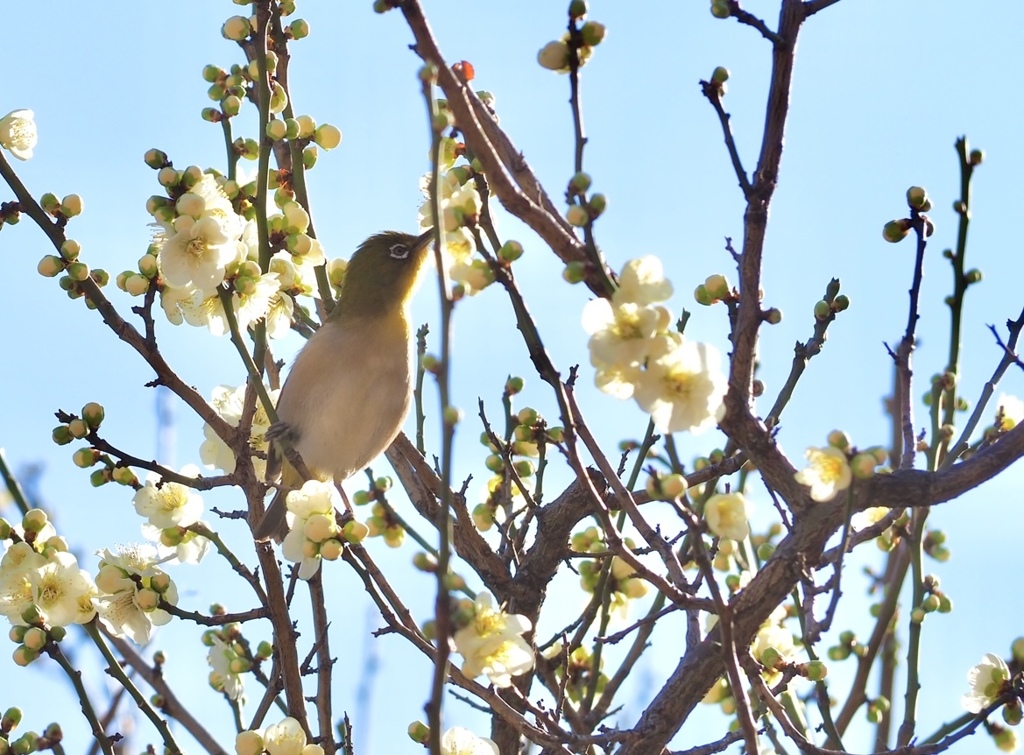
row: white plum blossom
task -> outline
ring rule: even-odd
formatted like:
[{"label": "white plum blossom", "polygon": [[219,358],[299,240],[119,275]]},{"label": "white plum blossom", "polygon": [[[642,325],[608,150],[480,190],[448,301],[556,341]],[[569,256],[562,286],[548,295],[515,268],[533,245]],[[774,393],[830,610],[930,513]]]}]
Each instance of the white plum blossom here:
[{"label": "white plum blossom", "polygon": [[534,667],[534,654],[522,634],[531,630],[532,624],[526,617],[518,614],[509,614],[494,606],[494,598],[488,593],[482,592],[477,595],[474,605],[474,616],[470,623],[456,632],[453,638],[454,648],[465,658],[461,670],[470,679],[485,674],[495,687],[504,688],[512,686],[512,677],[525,673]]},{"label": "white plum blossom", "polygon": [[653,255],[648,255],[641,258],[632,260],[626,263],[619,277],[619,285],[612,298],[616,304],[629,303],[648,305],[668,300],[672,296],[673,290],[671,282],[664,277],[663,267],[659,258]]},{"label": "white plum blossom", "polygon": [[96,612],[93,602],[97,589],[90,575],[79,567],[76,557],[70,553],[61,550],[47,553],[45,562],[28,571],[26,575],[30,586],[32,602],[42,613],[50,626],[67,626],[71,624],[84,624],[91,620]]},{"label": "white plum blossom", "polygon": [[290,491],[286,496],[287,516],[289,531],[282,544],[282,555],[288,560],[300,564],[298,577],[305,580],[313,576],[319,568],[321,560],[320,549],[327,540],[338,540],[341,533],[336,521],[335,510],[342,505],[340,494],[333,483],[316,480],[308,480],[297,490]]},{"label": "white plum blossom", "polygon": [[188,216],[180,216],[174,220],[173,234],[167,236],[160,249],[159,258],[162,274],[171,285],[181,287],[192,286],[211,292],[224,280],[226,267],[237,257],[237,245],[215,218],[205,217],[196,220]]},{"label": "white plum blossom", "polygon": [[640,406],[650,414],[656,428],[662,432],[688,431],[697,435],[714,427],[724,415],[724,398],[727,388],[727,380],[720,367],[721,359],[718,351],[713,346],[684,340],[680,334],[670,333],[657,339],[646,367],[635,389],[635,398]]},{"label": "white plum blossom", "polygon": [[737,540],[744,540],[750,533],[748,518],[748,505],[743,494],[737,492],[712,495],[705,504],[704,515],[710,530],[717,536]]},{"label": "white plum blossom", "polygon": [[456,726],[449,729],[443,734],[441,741],[441,755],[498,755],[499,751],[497,746],[492,740],[476,736],[473,732],[465,728]]},{"label": "white plum blossom", "polygon": [[[186,527],[198,521],[204,509],[202,498],[197,491],[183,484],[169,481],[161,483],[161,478],[158,474],[150,472],[144,485],[136,491],[133,501],[137,514],[145,518],[155,527],[162,529],[173,527]],[[193,465],[186,465],[181,471],[182,476],[193,477],[199,474],[198,468]]]},{"label": "white plum blossom", "polygon": [[297,720],[287,716],[280,723],[267,727],[262,736],[265,751],[271,755],[323,755],[323,750],[319,745],[307,744],[305,733]]},{"label": "white plum blossom", "polygon": [[38,139],[33,110],[19,109],[11,112],[0,118],[0,146],[10,151],[15,158],[25,161],[31,158]]},{"label": "white plum blossom", "polygon": [[852,480],[852,473],[845,452],[833,446],[828,446],[823,448],[809,447],[805,453],[810,465],[796,474],[795,479],[802,484],[810,487],[810,495],[813,500],[819,502],[832,501],[839,492],[848,488]]},{"label": "white plum blossom", "polygon": [[29,543],[22,541],[9,544],[0,563],[0,611],[12,624],[21,625],[25,623],[20,614],[33,603],[33,594],[30,574],[47,563],[45,557],[34,549]]},{"label": "white plum blossom", "polygon": [[96,582],[99,593],[97,600],[101,621],[117,636],[126,635],[137,644],[146,644],[151,638],[154,627],[169,623],[171,615],[159,607],[161,600],[173,605],[177,604],[178,596],[176,587],[171,579],[156,566],[158,554],[153,546],[120,547],[117,554],[107,549],[97,553],[101,557]]},{"label": "white plum blossom", "polygon": [[211,637],[212,645],[207,657],[208,662],[211,667],[210,680],[215,689],[222,690],[230,700],[244,700],[244,689],[241,674],[233,670],[233,665],[240,659],[237,653],[228,644],[218,637]]},{"label": "white plum blossom", "polygon": [[963,706],[968,712],[976,714],[980,712],[994,701],[1000,695],[1011,676],[1008,666],[1002,658],[992,653],[986,653],[979,664],[971,668],[968,672],[967,677],[970,687],[969,693],[963,696],[961,700]]},{"label": "white plum blossom", "polygon": [[[234,472],[236,465],[234,453],[207,423],[203,428],[205,439],[199,450],[201,460],[207,467],[220,469],[227,474]],[[257,396],[251,427],[250,446],[254,453],[252,461],[257,476],[262,479],[266,476],[266,454],[270,447],[265,435],[271,423],[261,402]],[[245,385],[234,387],[222,385],[213,389],[211,403],[216,412],[233,427],[237,427],[242,417],[246,389]],[[279,390],[269,391],[269,396],[276,406]]]}]

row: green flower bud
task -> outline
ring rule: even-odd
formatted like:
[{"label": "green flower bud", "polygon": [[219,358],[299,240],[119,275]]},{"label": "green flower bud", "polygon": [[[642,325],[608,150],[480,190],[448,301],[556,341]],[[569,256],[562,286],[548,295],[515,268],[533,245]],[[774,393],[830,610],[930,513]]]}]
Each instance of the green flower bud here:
[{"label": "green flower bud", "polygon": [[978,166],[982,164],[984,160],[984,152],[979,149],[974,149],[969,153],[968,160],[969,164],[973,166]]},{"label": "green flower bud", "polygon": [[714,69],[711,78],[711,82],[714,84],[723,84],[730,78],[730,73],[726,67],[719,66]]},{"label": "green flower bud", "polygon": [[407,730],[408,736],[416,743],[426,746],[429,740],[430,734],[430,728],[420,721],[415,721],[409,725]]},{"label": "green flower bud", "polygon": [[266,133],[269,138],[275,141],[278,141],[285,138],[287,134],[287,124],[282,120],[276,119],[272,119],[268,121],[266,128]]},{"label": "green flower bud", "polygon": [[40,204],[44,210],[46,212],[51,215],[56,215],[60,209],[60,202],[53,193],[46,192],[40,199]]},{"label": "green flower bud", "polygon": [[605,211],[607,204],[607,200],[604,194],[596,193],[591,198],[588,203],[589,214],[591,218],[595,219],[601,215]]},{"label": "green flower bud", "polygon": [[562,275],[564,280],[571,284],[576,284],[582,282],[586,276],[586,263],[578,261],[574,261],[567,264],[563,270]]},{"label": "green flower bud", "polygon": [[595,46],[601,43],[606,35],[606,25],[593,21],[587,21],[581,28],[581,34],[584,45],[591,46]]},{"label": "green flower bud", "polygon": [[302,39],[308,36],[310,32],[310,28],[308,22],[303,19],[295,19],[286,29],[286,31],[293,39],[298,40]]},{"label": "green flower bud", "polygon": [[763,315],[764,319],[768,324],[775,325],[780,323],[782,319],[782,314],[780,310],[774,307],[765,311]]},{"label": "green flower bud", "polygon": [[908,205],[912,208],[920,210],[923,210],[925,204],[928,200],[927,194],[925,189],[919,186],[912,186],[907,191],[907,197]]},{"label": "green flower bud", "polygon": [[695,301],[699,304],[705,306],[709,306],[715,303],[716,299],[711,294],[708,290],[705,284],[701,284],[696,287],[694,294]]},{"label": "green flower bud", "polygon": [[588,11],[588,6],[586,0],[571,0],[568,10],[569,17],[572,19],[578,19],[584,17]]},{"label": "green flower bud", "polygon": [[887,222],[883,229],[883,238],[890,243],[897,243],[905,238],[908,234],[910,230],[910,222],[906,219],[900,219]]},{"label": "green flower bud", "polygon": [[723,0],[712,0],[711,7],[711,13],[715,18],[722,19],[728,18],[731,14],[728,4]]},{"label": "green flower bud", "polygon": [[524,250],[520,243],[516,241],[507,241],[498,251],[498,256],[501,260],[509,263],[518,260],[522,255]]},{"label": "green flower bud", "polygon": [[73,463],[80,468],[87,468],[95,465],[101,456],[100,452],[92,448],[83,448],[76,451],[73,455]]},{"label": "green flower bud", "polygon": [[965,281],[969,284],[979,283],[982,279],[982,272],[977,269],[972,269],[965,274]]},{"label": "green flower bud", "polygon": [[806,670],[806,678],[815,682],[824,680],[827,676],[827,667],[821,660],[814,660],[805,664]]},{"label": "green flower bud", "polygon": [[825,300],[819,300],[814,307],[814,315],[817,320],[822,321],[827,320],[833,314],[830,305]]},{"label": "green flower bud", "polygon": [[520,393],[524,387],[524,378],[516,376],[514,377],[510,377],[506,382],[505,389],[505,393],[511,396]]},{"label": "green flower bud", "polygon": [[591,187],[592,180],[589,174],[581,171],[575,174],[569,182],[569,189],[571,193],[582,195]]},{"label": "green flower bud", "polygon": [[445,425],[449,427],[453,427],[461,421],[462,417],[462,411],[454,406],[445,406],[442,412],[442,418]]},{"label": "green flower bud", "polygon": [[390,0],[374,0],[373,9],[375,13],[382,14],[392,9],[392,6]]},{"label": "green flower bud", "polygon": [[54,428],[51,433],[52,440],[59,445],[66,445],[70,443],[74,440],[67,425],[62,424]]},{"label": "green flower bud", "polygon": [[844,311],[849,308],[850,302],[849,298],[846,295],[842,294],[835,297],[832,303],[832,307],[833,311],[838,312]]}]

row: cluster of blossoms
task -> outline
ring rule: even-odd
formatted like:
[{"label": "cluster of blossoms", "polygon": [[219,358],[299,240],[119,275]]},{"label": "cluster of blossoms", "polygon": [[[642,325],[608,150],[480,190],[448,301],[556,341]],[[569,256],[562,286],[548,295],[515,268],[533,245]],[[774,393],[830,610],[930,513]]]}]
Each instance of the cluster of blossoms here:
[{"label": "cluster of blossoms", "polygon": [[[248,643],[244,641],[239,623],[230,623],[219,628],[205,631],[202,638],[203,644],[210,648],[207,657],[207,661],[211,669],[208,679],[211,688],[222,693],[229,699],[244,704],[245,700],[242,675],[252,670],[253,662]],[[259,642],[255,659],[265,660],[271,657],[273,649],[269,642]],[[215,615],[222,613],[224,608],[216,604],[212,609]]]},{"label": "cluster of blossoms", "polygon": [[[629,601],[646,596],[649,585],[636,575],[633,567],[619,556],[612,556],[591,560],[581,560],[578,565],[581,586],[585,592],[593,594],[601,581],[603,572],[607,564],[608,572],[611,609],[623,618],[627,616]],[[601,531],[597,528],[592,526],[573,535],[571,541],[572,549],[579,553],[606,554],[608,549]],[[634,550],[635,544],[627,537],[624,542],[627,549]]]},{"label": "cluster of blossoms", "polygon": [[[269,450],[269,442],[265,435],[271,424],[263,404],[257,397],[251,423],[249,445],[252,452],[251,461],[257,477],[263,480],[266,476],[266,461]],[[209,424],[204,423],[203,431],[205,438],[198,451],[203,464],[209,468],[218,468],[226,474],[235,472],[237,461],[233,451],[216,433]],[[222,385],[213,389],[211,403],[217,414],[233,427],[238,427],[243,414],[246,389],[245,385],[234,387]],[[272,402],[276,405],[280,390],[273,390],[268,392]]]},{"label": "cluster of blossoms", "polygon": [[591,362],[596,369],[596,384],[603,391],[622,399],[634,398],[643,410],[650,414],[659,432],[689,431],[697,434],[714,427],[724,414],[723,400],[728,386],[718,351],[710,345],[688,341],[679,333],[670,329],[673,320],[671,312],[661,304],[672,295],[672,285],[664,276],[660,261],[653,255],[627,262],[621,273],[618,287],[610,299],[600,298],[590,301],[583,310],[583,326],[590,336],[589,347]]},{"label": "cluster of blossoms", "polygon": [[260,755],[265,752],[271,755],[323,755],[324,750],[321,746],[307,742],[306,735],[299,721],[291,717],[286,717],[276,724],[271,725],[262,730],[244,730],[236,736],[235,751],[238,755]]},{"label": "cluster of blossoms", "polygon": [[581,67],[590,59],[594,48],[604,40],[607,30],[604,24],[591,20],[583,21],[588,11],[587,2],[583,0],[573,0],[569,7],[569,14],[572,24],[571,31],[567,32],[558,40],[547,43],[537,54],[537,61],[543,68],[560,73],[569,73],[571,69],[571,57],[575,50],[577,67]]},{"label": "cluster of blossoms", "polygon": [[473,602],[462,600],[454,616],[455,624],[458,628],[453,637],[454,649],[464,657],[462,672],[470,679],[484,674],[495,687],[506,688],[512,685],[512,677],[523,674],[534,667],[534,656],[530,645],[522,636],[533,628],[527,617],[517,614],[509,614],[494,605],[494,598],[488,593],[481,591]]},{"label": "cluster of blossoms", "polygon": [[888,461],[888,453],[882,447],[874,447],[861,451],[853,447],[847,435],[841,431],[835,430],[829,434],[827,447],[809,447],[805,453],[809,466],[795,474],[795,480],[810,488],[810,497],[817,502],[827,502],[832,500],[842,491],[849,487],[854,477],[861,479],[866,479],[886,468],[877,469]]},{"label": "cluster of blossoms", "polygon": [[[201,496],[193,489],[181,483],[161,481],[160,476],[150,472],[144,485],[137,490],[132,502],[137,513],[148,520],[142,527],[143,535],[149,540],[158,543],[158,550],[163,558],[173,558],[182,563],[199,563],[209,550],[210,541],[189,529],[192,525],[205,524],[200,521],[204,506]],[[181,469],[182,476],[195,477],[200,473],[195,465],[187,465]]]},{"label": "cluster of blossoms", "polygon": [[[475,256],[475,239],[470,229],[476,224],[482,205],[473,177],[477,170],[465,160],[465,146],[451,137],[442,137],[438,160],[439,182],[437,196],[440,212],[443,243],[448,276],[455,283],[457,296],[476,294],[494,281],[493,272],[485,261]],[[435,226],[434,214],[430,197],[430,173],[421,179],[421,190],[426,198],[418,212],[419,226],[425,230]],[[449,123],[453,122],[445,101],[438,100],[439,111]]]},{"label": "cluster of blossoms", "polygon": [[343,542],[360,542],[368,532],[367,526],[354,520],[346,523],[343,529],[338,524],[334,512],[342,506],[341,496],[333,483],[316,480],[307,480],[299,490],[290,491],[286,498],[289,531],[282,544],[282,554],[288,560],[299,564],[298,578],[309,579],[318,571],[322,559],[335,560],[343,553]]},{"label": "cluster of blossoms", "polygon": [[[26,513],[19,528],[0,519],[0,535],[6,548],[0,564],[0,611],[18,630],[22,643],[14,657],[23,664],[33,661],[49,639],[60,640],[64,634],[55,630],[74,624],[88,623],[97,615],[112,632],[120,636],[126,635],[139,644],[148,643],[154,626],[167,623],[171,615],[160,608],[161,602],[177,604],[177,590],[169,577],[157,567],[157,552],[149,546],[123,550],[116,554],[108,550],[100,552],[99,568],[95,580],[81,568],[42,510],[34,509]],[[28,632],[31,627],[45,632]]]}]

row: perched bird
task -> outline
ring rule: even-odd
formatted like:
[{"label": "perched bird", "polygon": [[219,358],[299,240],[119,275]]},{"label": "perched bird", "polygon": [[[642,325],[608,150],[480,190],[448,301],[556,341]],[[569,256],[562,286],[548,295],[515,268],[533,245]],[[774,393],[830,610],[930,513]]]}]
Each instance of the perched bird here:
[{"label": "perched bird", "polygon": [[298,452],[309,471],[319,479],[341,482],[365,467],[389,446],[400,430],[409,407],[411,394],[409,305],[426,258],[432,231],[417,236],[396,232],[381,232],[364,241],[348,262],[338,301],[325,322],[298,353],[276,403],[279,422],[271,427],[270,469],[281,466],[281,486],[254,532],[256,540],[281,539],[287,533],[285,496],[289,490],[301,487],[303,479],[274,443],[274,439],[284,439]]}]

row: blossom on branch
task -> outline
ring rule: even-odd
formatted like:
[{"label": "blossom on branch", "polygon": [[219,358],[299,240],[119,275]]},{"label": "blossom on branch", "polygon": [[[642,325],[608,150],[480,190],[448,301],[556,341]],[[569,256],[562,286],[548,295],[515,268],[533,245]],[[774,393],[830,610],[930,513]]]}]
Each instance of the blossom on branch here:
[{"label": "blossom on branch", "polygon": [[339,492],[333,483],[316,480],[307,480],[300,489],[289,492],[286,498],[289,531],[282,544],[282,555],[288,560],[300,564],[298,575],[300,579],[309,580],[320,567],[323,546],[329,545],[335,553],[340,551],[339,538],[341,530],[336,521],[335,511],[342,503]]},{"label": "blossom on branch", "polygon": [[996,700],[1002,692],[1011,676],[1009,668],[1003,659],[997,655],[987,652],[979,664],[971,668],[968,672],[967,677],[970,687],[969,693],[963,696],[961,700],[963,706],[968,712],[977,714]]},{"label": "blossom on branch", "polygon": [[485,592],[477,594],[473,607],[473,616],[469,623],[456,631],[453,638],[455,648],[465,659],[461,670],[468,678],[475,678],[484,673],[495,687],[504,688],[512,685],[512,677],[525,673],[534,667],[534,658],[532,649],[522,635],[532,629],[532,624],[525,616],[505,613],[501,608],[495,608],[493,596]]},{"label": "blossom on branch", "polygon": [[0,119],[0,146],[10,151],[15,158],[25,161],[31,158],[37,142],[37,129],[34,119],[33,111],[25,109],[11,111]]},{"label": "blossom on branch", "polygon": [[177,588],[167,574],[157,567],[157,551],[151,546],[121,547],[117,554],[107,549],[97,553],[101,557],[96,582],[99,593],[97,599],[101,621],[117,636],[126,635],[137,644],[145,644],[151,639],[153,628],[168,623],[172,616],[159,607],[162,601],[175,606],[178,599]]},{"label": "blossom on branch", "polygon": [[848,488],[852,480],[852,472],[845,452],[833,446],[821,448],[812,447],[807,449],[806,457],[811,465],[795,474],[795,479],[802,484],[810,487],[810,495],[813,500],[819,502],[832,501],[839,492]]},{"label": "blossom on branch", "polygon": [[710,530],[717,536],[737,540],[744,540],[750,533],[750,528],[748,520],[748,506],[745,498],[742,493],[737,493],[714,494],[705,504],[704,515]]},{"label": "blossom on branch", "polygon": [[441,738],[441,755],[498,755],[499,751],[497,746],[492,740],[476,736],[473,732],[462,727],[455,726],[447,730]]}]

